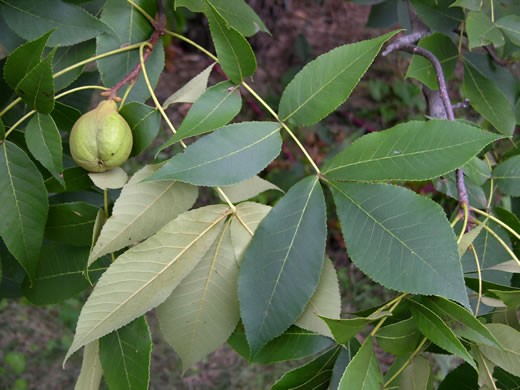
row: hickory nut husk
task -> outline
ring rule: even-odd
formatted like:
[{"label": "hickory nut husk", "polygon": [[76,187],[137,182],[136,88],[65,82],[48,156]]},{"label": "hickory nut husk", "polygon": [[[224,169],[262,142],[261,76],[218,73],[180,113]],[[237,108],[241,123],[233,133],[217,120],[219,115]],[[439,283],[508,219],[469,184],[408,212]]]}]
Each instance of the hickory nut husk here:
[{"label": "hickory nut husk", "polygon": [[132,149],[133,139],[131,130],[128,124],[125,120],[118,112],[116,103],[112,100],[101,101],[95,109],[81,116],[75,123],[71,132],[69,144],[72,157],[77,164],[83,168],[91,172],[103,172],[121,165],[127,160]]}]

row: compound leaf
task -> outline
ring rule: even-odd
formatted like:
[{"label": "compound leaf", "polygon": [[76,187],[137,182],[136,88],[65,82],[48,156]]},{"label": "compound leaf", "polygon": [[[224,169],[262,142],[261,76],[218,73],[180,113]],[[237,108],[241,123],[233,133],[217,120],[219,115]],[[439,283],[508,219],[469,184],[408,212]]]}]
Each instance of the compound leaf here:
[{"label": "compound leaf", "polygon": [[229,211],[226,207],[218,205],[199,208],[182,214],[166,225],[153,236],[142,243],[133,247],[117,258],[100,279],[81,311],[72,345],[67,353],[65,360],[73,353],[86,344],[117,329],[162,303],[182,280],[191,272],[215,240]]}]

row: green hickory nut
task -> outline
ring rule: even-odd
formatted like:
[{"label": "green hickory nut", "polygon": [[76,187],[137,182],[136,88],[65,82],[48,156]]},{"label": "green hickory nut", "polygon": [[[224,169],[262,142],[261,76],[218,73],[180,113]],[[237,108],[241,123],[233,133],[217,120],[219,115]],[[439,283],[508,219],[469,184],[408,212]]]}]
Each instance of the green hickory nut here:
[{"label": "green hickory nut", "polygon": [[116,102],[112,100],[101,101],[95,109],[81,116],[74,125],[71,132],[69,144],[72,157],[77,164],[83,168],[91,172],[103,172],[121,165],[128,159],[132,149],[133,139],[132,132],[128,124],[125,120],[118,112]]}]

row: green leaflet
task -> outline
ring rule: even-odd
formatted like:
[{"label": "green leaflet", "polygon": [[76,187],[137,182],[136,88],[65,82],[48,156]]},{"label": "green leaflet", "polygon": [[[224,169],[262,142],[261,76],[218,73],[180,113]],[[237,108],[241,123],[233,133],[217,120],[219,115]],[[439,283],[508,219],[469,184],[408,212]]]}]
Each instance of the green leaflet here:
[{"label": "green leaflet", "polygon": [[165,163],[166,164],[147,180],[153,181],[158,180],[176,180],[197,185],[210,186],[223,186],[235,184],[245,180],[255,175],[263,169],[280,153],[281,147],[280,124],[273,122],[243,122],[223,127],[188,146],[183,153],[179,153]]},{"label": "green leaflet", "polygon": [[486,326],[504,348],[503,350],[485,345],[480,346],[480,350],[484,356],[495,364],[513,375],[520,376],[520,332],[504,324],[493,323],[491,324],[487,324]]},{"label": "green leaflet", "polygon": [[290,360],[296,360],[314,355],[319,352],[330,347],[335,343],[330,338],[292,326],[280,336],[270,341],[252,357],[243,327],[240,324],[228,340],[228,342],[234,350],[247,360],[253,363],[266,364]]},{"label": "green leaflet", "polygon": [[476,365],[469,353],[453,332],[436,313],[418,301],[414,300],[409,300],[410,308],[413,316],[417,323],[422,334],[434,343],[447,351],[456,355],[463,359],[476,369]]},{"label": "green leaflet", "polygon": [[161,122],[161,117],[156,108],[137,102],[130,102],[122,107],[119,112],[127,122],[132,130],[133,140],[132,150],[130,156],[132,157],[138,155],[146,149],[157,135],[159,131]]},{"label": "green leaflet", "polygon": [[[96,43],[94,39],[89,40],[72,46],[63,47],[59,47],[53,60],[53,70],[54,74],[68,67],[94,56],[95,54]],[[81,66],[62,74],[59,76],[54,78],[55,86],[55,90],[59,91],[67,87],[81,75],[85,66]]]},{"label": "green leaflet", "polygon": [[417,356],[412,359],[410,363],[400,375],[399,388],[401,390],[433,390],[433,373],[429,361],[423,357]]},{"label": "green leaflet", "polygon": [[158,307],[157,312],[161,331],[168,343],[172,346],[182,359],[183,373],[208,354],[212,352],[225,343],[234,330],[240,318],[237,291],[238,268],[231,241],[229,220],[213,244],[196,267],[177,287],[164,303]]},{"label": "green leaflet", "polygon": [[424,122],[417,121],[400,124],[390,129],[380,132],[368,134],[358,139],[329,161],[323,169],[324,175],[335,180],[354,180],[358,181],[387,180],[425,180],[440,176],[466,164],[473,157],[486,145],[503,137],[457,121],[439,120],[432,120]]},{"label": "green leaflet", "polygon": [[448,374],[440,384],[437,390],[452,390],[456,388],[466,390],[471,390],[479,388],[478,379],[478,373],[467,363],[465,363],[460,365],[456,368],[448,373]]},{"label": "green leaflet", "polygon": [[108,267],[111,264],[107,257],[101,259],[90,267],[88,271],[90,283],[85,276],[85,272],[89,251],[89,246],[82,247],[65,245],[59,243],[53,242],[42,247],[39,264],[31,285],[28,279],[25,280],[22,286],[25,297],[32,303],[36,305],[44,305],[60,303],[91,287]]},{"label": "green leaflet", "polygon": [[499,132],[509,137],[512,136],[516,123],[516,118],[511,104],[500,90],[496,87],[494,82],[484,76],[469,63],[469,61],[464,61],[464,75],[463,86],[466,97],[470,99],[471,106],[493,125]]},{"label": "green leaflet", "polygon": [[61,242],[69,245],[86,246],[90,246],[92,239],[92,233],[98,212],[100,208],[84,202],[73,202],[53,205],[49,209],[49,213],[45,227],[45,239],[48,240]]},{"label": "green leaflet", "polygon": [[345,344],[341,346],[342,348],[340,353],[334,365],[330,382],[329,387],[330,390],[337,390],[343,374],[353,358],[361,346],[359,342],[356,338],[353,338]]},{"label": "green leaflet", "polygon": [[459,8],[451,8],[450,6],[453,0],[412,0],[411,4],[418,17],[429,27],[434,31],[449,33],[463,21],[464,17],[464,12]]},{"label": "green leaflet", "polygon": [[33,156],[52,174],[57,181],[64,185],[64,181],[62,175],[63,171],[62,154],[62,145],[61,136],[55,122],[49,114],[36,113],[27,125],[25,132],[25,139],[28,147]]},{"label": "green leaflet", "polygon": [[36,272],[48,210],[48,204],[47,193],[40,173],[34,164],[22,149],[9,141],[6,141],[0,145],[0,203],[2,207],[2,222],[0,226],[0,235],[9,250],[20,263],[27,273],[30,279],[34,278]]},{"label": "green leaflet", "polygon": [[481,11],[470,11],[467,17],[466,24],[466,29],[469,41],[469,49],[471,50],[474,48],[487,45],[491,43],[497,48],[502,46],[506,43],[501,32],[497,27],[485,13]]},{"label": "green leaflet", "polygon": [[54,109],[54,95],[55,91],[52,70],[52,63],[56,48],[48,54],[46,58],[33,68],[17,85],[16,90],[16,94],[21,97],[25,104],[31,108],[43,114],[48,114]]},{"label": "green leaflet", "polygon": [[32,41],[27,42],[14,50],[8,57],[4,66],[3,75],[6,82],[13,91],[18,84],[36,65],[40,63],[43,50],[48,39],[53,31],[49,31],[40,37]]},{"label": "green leaflet", "polygon": [[389,353],[397,355],[405,355],[412,352],[416,349],[418,343],[421,335],[419,331],[416,323],[413,318],[409,318],[386,326],[382,328],[377,332],[376,337],[378,345],[384,350]]},{"label": "green leaflet", "polygon": [[508,195],[515,196],[520,196],[520,155],[512,157],[496,166],[493,172],[493,176],[497,184],[501,191]]},{"label": "green leaflet", "polygon": [[337,275],[334,266],[329,258],[325,257],[319,283],[313,295],[309,301],[304,311],[295,323],[299,327],[322,334],[329,337],[333,337],[328,327],[320,317],[325,317],[333,319],[339,319],[341,311],[341,299]]},{"label": "green leaflet", "polygon": [[89,258],[89,264],[102,255],[118,250],[148,237],[156,232],[166,224],[191,207],[198,196],[198,189],[190,185],[173,181],[141,182],[146,178],[156,172],[160,165],[147,165],[137,172],[123,188],[120,195],[116,201],[110,217],[104,225]]},{"label": "green leaflet", "polygon": [[216,63],[213,63],[193,78],[181,88],[174,93],[165,100],[163,104],[164,109],[168,108],[171,104],[178,103],[193,103],[206,91],[207,87],[208,79],[211,72]]},{"label": "green leaflet", "polygon": [[394,31],[374,39],[342,46],[320,56],[305,66],[294,78],[285,89],[282,95],[278,112],[280,119],[284,121],[291,119],[298,125],[306,126],[314,124],[326,116],[346,100],[372,62],[384,43],[399,31]]},{"label": "green leaflet", "polygon": [[166,225],[154,235],[142,243],[133,247],[118,258],[102,276],[81,311],[72,345],[66,355],[65,361],[77,350],[92,341],[124,325],[162,303],[182,280],[191,272],[214,241],[222,227],[223,221],[229,212],[226,206],[215,205],[201,208],[184,213]]},{"label": "green leaflet", "polygon": [[259,31],[268,32],[267,28],[262,21],[250,6],[243,0],[236,0],[232,1],[226,0],[209,0],[215,9],[226,22],[226,23],[234,28],[246,37],[249,37],[255,34]]},{"label": "green leaflet", "polygon": [[338,386],[338,390],[345,390],[353,388],[361,390],[373,390],[380,389],[384,382],[378,364],[377,359],[373,350],[373,343],[372,338],[370,335],[365,341],[350,363],[347,367]]},{"label": "green leaflet", "polygon": [[99,357],[99,344],[98,340],[96,340],[85,346],[83,354],[83,359],[80,373],[74,388],[74,390],[98,390],[100,385],[103,374],[103,371]]},{"label": "green leaflet", "polygon": [[72,45],[86,40],[92,38],[105,31],[109,31],[108,27],[98,19],[91,15],[82,8],[57,0],[47,0],[43,3],[30,0],[0,0],[0,8],[4,19],[11,29],[26,40],[32,40],[37,38],[52,29],[57,29],[48,40],[47,45],[52,47]]},{"label": "green leaflet", "polygon": [[342,349],[341,345],[334,348],[324,353],[307,363],[297,368],[287,372],[271,387],[271,390],[302,389],[326,389],[331,377],[331,373],[334,367],[335,362]]},{"label": "green leaflet", "polygon": [[308,177],[292,187],[263,220],[258,227],[252,240],[247,249],[241,264],[238,289],[242,319],[253,356],[269,341],[283,333],[303,312],[305,306],[317,287],[323,263],[326,236],[325,213],[325,203],[322,190],[317,177]]},{"label": "green leaflet", "polygon": [[520,45],[520,16],[516,15],[507,15],[502,17],[495,22],[495,25],[500,28],[515,45]]},{"label": "green leaflet", "polygon": [[438,315],[449,328],[458,336],[472,341],[476,343],[489,345],[500,348],[497,340],[485,326],[467,310],[455,303],[440,297],[426,297],[420,301],[427,308]]},{"label": "green leaflet", "polygon": [[[252,236],[263,219],[271,210],[270,206],[252,202],[245,202],[237,205],[236,208],[236,218],[232,219],[230,230],[231,230],[231,239],[237,262],[239,264],[241,263],[244,253],[252,238]],[[241,223],[243,222],[247,227],[247,228]]]},{"label": "green leaflet", "polygon": [[229,123],[240,111],[242,102],[239,90],[229,81],[225,81],[209,88],[197,100],[193,105],[175,134],[160,147],[159,151],[175,143],[188,137],[199,135],[216,129]]},{"label": "green leaflet", "polygon": [[[125,0],[108,0],[103,8],[101,20],[111,27],[115,34],[108,32],[97,36],[96,40],[97,44],[96,53],[98,55],[117,49],[126,44],[133,44],[148,40],[153,32],[153,28],[146,18]],[[139,63],[139,50],[136,49],[101,59],[96,62],[104,85],[110,87],[115,85]],[[164,50],[160,39],[146,63],[146,69],[151,85],[155,87],[164,66]],[[140,74],[126,101],[144,102],[150,95],[142,74]],[[156,2],[152,0],[143,0],[138,3],[149,15],[156,15]],[[123,95],[125,88],[119,90],[119,96]]]},{"label": "green leaflet", "polygon": [[219,62],[222,68],[231,81],[236,84],[240,83],[247,77],[253,75],[256,69],[256,59],[253,51],[249,43],[240,32],[239,32],[232,26],[228,24],[212,3],[206,0],[204,7],[206,16],[208,18],[210,30]]},{"label": "green leaflet", "polygon": [[127,389],[138,390],[147,390],[148,388],[150,373],[150,362],[152,347],[152,341],[150,331],[144,316],[141,316],[125,326],[106,335],[99,340],[99,356],[107,385],[113,390],[123,390]]},{"label": "green leaflet", "polygon": [[[445,79],[449,80],[452,78],[458,58],[458,53],[457,48],[451,39],[443,34],[436,33],[420,40],[417,45],[432,52],[437,58],[441,64]],[[433,66],[430,61],[423,57],[418,55],[414,55],[406,73],[406,77],[414,78],[424,84],[431,89],[435,90],[439,89],[436,73]]]},{"label": "green leaflet", "polygon": [[363,317],[348,319],[343,319],[327,318],[321,315],[320,317],[328,326],[334,338],[338,344],[344,344],[361,331],[370,323],[390,315],[390,312],[383,311],[375,315],[367,317]]},{"label": "green leaflet", "polygon": [[384,184],[370,184],[329,182],[340,221],[345,241],[350,257],[359,268],[372,279],[389,288],[417,294],[446,296],[469,307],[455,237],[442,208],[435,203],[405,188]]},{"label": "green leaflet", "polygon": [[274,190],[278,191],[283,192],[279,187],[268,181],[263,179],[258,176],[253,176],[252,178],[248,179],[236,184],[229,186],[225,186],[221,188],[225,193],[229,200],[230,200],[234,203],[238,203],[252,198],[266,191],[270,190]]}]

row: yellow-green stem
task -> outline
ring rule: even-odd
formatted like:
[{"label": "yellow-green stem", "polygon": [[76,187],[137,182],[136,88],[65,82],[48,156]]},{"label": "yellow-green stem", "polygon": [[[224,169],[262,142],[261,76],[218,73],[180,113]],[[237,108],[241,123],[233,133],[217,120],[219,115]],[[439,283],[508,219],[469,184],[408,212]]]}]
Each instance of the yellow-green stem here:
[{"label": "yellow-green stem", "polygon": [[132,89],[135,84],[135,82],[130,82],[127,87],[120,103],[119,108],[120,109],[122,108],[126,100]]},{"label": "yellow-green stem", "polygon": [[[91,85],[87,85],[89,86],[84,86],[71,89],[60,94],[55,96],[55,99],[58,99],[72,93],[83,90],[90,89],[96,89],[107,90],[107,88],[106,87]],[[31,116],[36,113],[36,110],[32,110],[25,115],[21,118],[14,124],[10,128],[5,134],[5,138],[13,131],[22,123]]]},{"label": "yellow-green stem", "polygon": [[[63,74],[68,72],[76,68],[84,65],[91,62],[102,58],[138,48],[142,43],[137,43],[135,44],[129,45],[115,50],[104,53],[100,55],[94,56],[82,61],[72,65],[54,74],[52,78],[56,78]],[[18,104],[23,99],[17,98],[6,107],[0,112],[0,117],[1,117],[12,108]]]},{"label": "yellow-green stem", "polygon": [[466,230],[469,217],[468,205],[465,203],[463,203],[464,216],[463,225],[463,226],[460,233],[458,238],[457,243],[460,243],[464,234]]},{"label": "yellow-green stem", "polygon": [[[139,49],[140,59],[142,71],[144,79],[150,94],[155,105],[170,128],[174,135],[176,131],[173,125],[166,114],[159,102],[154,92],[148,77],[144,60],[143,52],[144,46],[149,45],[148,43],[144,43]],[[233,213],[236,213],[236,208],[223,191],[218,187],[216,187],[216,191],[220,193],[220,194],[229,206]],[[179,141],[183,148],[186,148],[185,142]]]},{"label": "yellow-green stem", "polygon": [[[388,311],[391,312],[398,306],[401,301],[407,294],[408,293],[404,293],[392,300],[391,302],[395,301],[389,309]],[[383,317],[377,324],[370,334],[370,336],[375,336],[377,332],[384,323],[388,317]],[[383,308],[389,304],[391,303],[389,302],[388,304],[384,306],[377,310],[374,314],[377,313]]]},{"label": "yellow-green stem", "polygon": [[499,219],[488,213],[475,208],[471,207],[471,210],[476,213],[483,215],[495,222],[507,230],[518,239],[520,240],[520,234],[519,234],[513,229],[508,225]]},{"label": "yellow-green stem", "polygon": [[[245,81],[242,81],[241,85],[248,90],[249,93],[254,96],[257,101],[264,106],[267,110],[280,124],[288,133],[298,146],[314,169],[318,175],[322,174],[316,164],[307,151],[298,139],[294,134],[283,121],[281,121],[277,114]],[[166,31],[167,34],[182,40],[198,49],[208,56],[216,62],[219,63],[219,61],[217,57],[207,50],[193,41],[181,35],[171,31]]]},{"label": "yellow-green stem", "polygon": [[288,133],[298,146],[309,162],[318,175],[322,174],[314,161],[305,148],[294,134],[284,122],[280,120],[279,116],[277,114],[246,82],[242,82],[242,85],[261,103],[280,124],[284,129]]},{"label": "yellow-green stem", "polygon": [[179,39],[198,49],[198,50],[202,52],[215,61],[215,62],[219,63],[219,61],[217,57],[203,47],[188,38],[187,38],[180,34],[167,30],[166,33],[167,34],[171,36]]},{"label": "yellow-green stem", "polygon": [[[491,228],[484,224],[483,228],[491,234],[509,254],[517,263],[519,265],[520,265],[520,261],[518,258],[507,244],[494,232]],[[483,223],[475,219],[474,221],[479,225],[483,224]]]},{"label": "yellow-green stem", "polygon": [[[489,209],[492,201],[494,190],[494,180],[493,176],[491,176],[490,181],[490,192],[486,209]],[[486,153],[486,155],[484,155],[485,159],[486,162],[490,171],[492,170],[492,168],[491,163]]]},{"label": "yellow-green stem", "polygon": [[152,25],[156,22],[155,21],[152,16],[151,16],[143,9],[137,4],[133,1],[131,0],[127,0],[127,2],[139,11]]},{"label": "yellow-green stem", "polygon": [[485,360],[485,358],[477,347],[477,351],[486,371],[486,373],[492,385],[494,390],[498,390],[495,383],[494,379],[490,370]]},{"label": "yellow-green stem", "polygon": [[475,249],[473,244],[472,243],[471,248],[473,252],[476,264],[478,276],[479,284],[478,297],[474,316],[477,317],[482,296],[482,278],[480,265],[478,255]]},{"label": "yellow-green stem", "polygon": [[385,388],[396,378],[399,376],[410,363],[415,356],[419,353],[422,347],[423,347],[427,340],[428,339],[424,338],[423,339],[417,348],[412,353],[405,363],[399,369],[384,385]]},{"label": "yellow-green stem", "polygon": [[454,219],[450,224],[453,229],[454,227],[460,219],[460,214],[457,213]]}]

